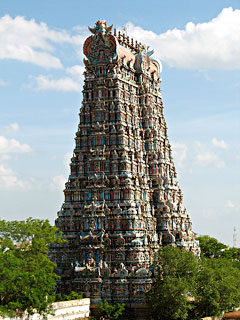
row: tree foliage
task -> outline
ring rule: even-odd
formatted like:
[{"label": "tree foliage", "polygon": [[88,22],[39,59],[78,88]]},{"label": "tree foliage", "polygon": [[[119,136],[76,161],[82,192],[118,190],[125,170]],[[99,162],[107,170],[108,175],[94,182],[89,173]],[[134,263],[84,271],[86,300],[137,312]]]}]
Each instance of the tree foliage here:
[{"label": "tree foliage", "polygon": [[240,249],[238,248],[231,248],[220,242],[216,239],[208,236],[202,236],[195,239],[199,240],[199,244],[201,249],[201,255],[202,257],[213,258],[225,258],[233,262],[237,268],[238,267],[240,270]]},{"label": "tree foliage", "polygon": [[56,302],[63,301],[68,301],[72,300],[81,299],[83,298],[83,293],[78,293],[74,291],[72,291],[67,295],[61,295],[60,293],[56,294],[55,302],[56,300]]},{"label": "tree foliage", "polygon": [[240,303],[240,272],[231,261],[225,258],[211,259],[202,258],[201,261],[201,271],[198,275],[194,305],[194,311],[195,317],[205,317],[211,315],[218,316],[225,312],[233,310],[235,307],[239,307]]},{"label": "tree foliage", "polygon": [[222,253],[227,247],[226,245],[220,242],[216,239],[209,236],[202,236],[197,238],[196,238],[199,242],[199,243],[201,250],[201,255],[206,257],[208,258],[215,257],[219,257],[223,254]]},{"label": "tree foliage", "polygon": [[25,221],[10,221],[0,220],[0,314],[12,316],[16,313],[21,315],[25,311],[31,314],[35,312],[42,313],[49,311],[49,307],[55,298],[55,281],[57,277],[54,271],[55,264],[49,260],[47,255],[50,243],[56,242],[61,243],[61,236],[56,237],[57,228],[51,226],[48,220],[39,220],[30,218]]},{"label": "tree foliage", "polygon": [[187,319],[188,313],[192,306],[189,302],[194,295],[195,281],[199,268],[198,258],[193,255],[192,253],[169,246],[161,248],[156,255],[155,264],[157,268],[157,274],[155,282],[147,295],[147,301],[150,306],[150,312],[154,320],[160,319],[162,320],[173,319]]},{"label": "tree foliage", "polygon": [[102,320],[115,320],[119,319],[120,316],[122,316],[125,309],[125,305],[117,302],[113,303],[115,304],[110,304],[106,301],[99,303],[99,308],[100,312],[99,319]]},{"label": "tree foliage", "polygon": [[224,311],[229,311],[240,305],[240,270],[236,266],[236,261],[225,257],[217,258],[195,257],[192,253],[173,247],[163,247],[157,254],[155,263],[157,270],[157,274],[156,279],[151,289],[147,295],[147,301],[150,307],[152,319],[163,319],[175,320],[186,319],[190,320],[197,319],[208,316],[218,316]]}]

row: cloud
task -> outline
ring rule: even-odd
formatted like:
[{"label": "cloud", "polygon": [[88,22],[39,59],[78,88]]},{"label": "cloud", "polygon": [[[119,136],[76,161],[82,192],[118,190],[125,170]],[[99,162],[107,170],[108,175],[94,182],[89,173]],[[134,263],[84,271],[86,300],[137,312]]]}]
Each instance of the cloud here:
[{"label": "cloud", "polygon": [[16,174],[14,173],[12,169],[6,167],[2,164],[0,164],[0,189],[29,189],[30,187],[30,183],[27,181],[22,180],[18,178]]},{"label": "cloud", "polygon": [[46,90],[62,91],[69,92],[80,92],[82,87],[84,78],[83,77],[83,73],[85,69],[84,66],[79,65],[75,65],[73,66],[65,69],[68,76],[56,79],[49,75],[45,76],[46,75],[41,75],[33,77],[33,76],[29,78],[33,79],[33,82],[27,85],[27,87],[32,87],[39,91]]},{"label": "cloud", "polygon": [[18,141],[14,139],[8,139],[3,136],[0,136],[0,153],[24,153],[31,152],[32,150],[30,146],[26,144],[22,144]]},{"label": "cloud", "polygon": [[81,82],[83,81],[83,72],[85,71],[85,67],[81,65],[74,65],[74,66],[67,68],[66,71],[69,75],[71,75],[72,78],[77,80]]},{"label": "cloud", "polygon": [[195,165],[205,167],[210,166],[218,168],[222,168],[226,167],[226,165],[223,159],[222,151],[218,150],[217,152],[213,152],[212,150],[212,146],[222,149],[223,149],[227,148],[227,144],[222,140],[218,140],[214,138],[210,141],[212,142],[203,143],[199,141],[195,141],[195,152],[193,156]]},{"label": "cloud", "polygon": [[129,35],[150,46],[155,49],[156,56],[169,65],[173,67],[187,69],[240,69],[240,9],[233,10],[230,6],[229,8],[224,8],[218,16],[207,22],[194,24],[193,22],[188,22],[183,30],[177,29],[173,29],[161,34],[157,34],[151,31],[143,29],[130,23],[126,25],[127,31]]},{"label": "cloud", "polygon": [[19,130],[19,126],[18,123],[13,123],[9,124],[9,125],[5,127],[6,132],[9,133],[15,132]]},{"label": "cloud", "polygon": [[63,161],[64,167],[68,170],[69,170],[70,162],[72,155],[72,153],[68,152],[64,154],[64,158]]},{"label": "cloud", "polygon": [[238,159],[240,159],[240,154],[237,154],[236,157]]},{"label": "cloud", "polygon": [[8,154],[1,154],[0,157],[0,161],[6,161],[11,159],[11,156]]},{"label": "cloud", "polygon": [[34,84],[28,85],[28,87],[32,87],[32,85],[35,89],[40,91],[45,90],[63,91],[68,92],[80,92],[81,88],[81,84],[78,82],[69,77],[67,77],[56,79],[52,78],[50,75],[46,76],[42,75],[38,75],[40,76],[32,77],[35,82]]},{"label": "cloud", "polygon": [[[57,175],[52,178],[50,184],[50,188],[53,190],[59,190],[63,191],[65,188],[65,184],[67,181],[67,180],[66,176],[62,175]],[[69,168],[72,155],[72,153],[68,152],[64,154],[63,161],[64,168],[66,172],[66,175],[69,175]]]},{"label": "cloud", "polygon": [[59,69],[62,68],[62,64],[59,58],[55,57],[52,53],[54,50],[54,45],[64,43],[69,43],[76,44],[81,42],[81,38],[78,36],[72,37],[64,30],[57,31],[49,29],[45,23],[36,23],[34,19],[30,20],[27,20],[23,17],[19,16],[12,18],[7,14],[0,19],[0,59],[15,59],[24,62],[32,63],[42,67]]},{"label": "cloud", "polygon": [[65,177],[62,175],[57,175],[52,178],[51,183],[50,185],[51,189],[56,190],[54,189],[60,190],[62,191],[65,187],[65,183],[67,182]]},{"label": "cloud", "polygon": [[6,86],[7,85],[7,81],[6,83],[5,81],[0,79],[0,86]]},{"label": "cloud", "polygon": [[234,203],[230,200],[228,200],[225,205],[226,208],[234,208],[235,207]]},{"label": "cloud", "polygon": [[226,149],[228,145],[227,146],[226,142],[223,141],[225,140],[218,140],[215,138],[213,138],[212,141],[211,140],[213,146],[221,148]]},{"label": "cloud", "polygon": [[178,166],[182,168],[184,165],[183,163],[186,158],[187,154],[187,146],[185,144],[179,143],[171,143],[173,150],[173,155],[175,162]]},{"label": "cloud", "polygon": [[[32,180],[30,179],[24,180],[18,177],[18,174],[16,173],[10,168],[5,165],[6,162],[11,159],[10,153],[28,153],[32,151],[31,147],[27,144],[22,144],[15,139],[8,139],[4,136],[0,136],[0,189],[6,190],[18,189],[27,190],[32,187]],[[19,126],[17,123],[13,123],[4,128],[9,132],[15,132],[19,130]]]},{"label": "cloud", "polygon": [[217,168],[224,168],[225,166],[225,162],[219,158],[219,157],[216,153],[205,151],[207,152],[204,152],[196,154],[195,159],[195,165],[206,167],[207,166],[213,166]]}]

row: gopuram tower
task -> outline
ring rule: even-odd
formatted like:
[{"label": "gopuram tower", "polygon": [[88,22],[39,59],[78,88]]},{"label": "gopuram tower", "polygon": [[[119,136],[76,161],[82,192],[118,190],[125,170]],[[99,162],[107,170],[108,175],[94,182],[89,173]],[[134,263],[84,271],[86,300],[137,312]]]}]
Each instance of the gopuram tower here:
[{"label": "gopuram tower", "polygon": [[72,290],[84,293],[94,303],[104,300],[136,303],[143,302],[145,292],[149,290],[154,274],[153,258],[156,251],[162,246],[170,245],[184,248],[198,254],[198,242],[194,240],[190,217],[183,205],[183,196],[177,181],[177,177],[167,132],[166,122],[164,117],[159,75],[161,67],[157,61],[151,58],[151,54],[145,46],[120,33],[112,32],[112,26],[108,27],[105,21],[98,21],[94,28],[89,28],[92,35],[86,39],[83,47],[85,68],[82,106],[80,110],[80,120],[75,138],[76,144],[70,164],[71,171],[64,190],[65,200],[56,220],[56,225],[63,233],[68,242],[62,246],[57,245],[52,247],[51,256],[57,264],[57,271],[61,276],[57,289],[64,294]]}]

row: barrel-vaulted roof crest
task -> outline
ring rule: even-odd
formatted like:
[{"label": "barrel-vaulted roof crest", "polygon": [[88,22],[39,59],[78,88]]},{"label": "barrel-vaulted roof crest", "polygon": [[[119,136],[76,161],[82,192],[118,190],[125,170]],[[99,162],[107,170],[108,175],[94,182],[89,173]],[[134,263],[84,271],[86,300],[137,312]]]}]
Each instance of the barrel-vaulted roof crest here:
[{"label": "barrel-vaulted roof crest", "polygon": [[84,41],[83,51],[88,60],[84,60],[85,65],[88,69],[92,65],[104,64],[108,63],[112,63],[117,61],[117,50],[118,42],[115,36],[111,32],[113,25],[108,27],[106,21],[102,20],[98,20],[96,23],[94,28],[89,28],[90,32],[93,34]]}]

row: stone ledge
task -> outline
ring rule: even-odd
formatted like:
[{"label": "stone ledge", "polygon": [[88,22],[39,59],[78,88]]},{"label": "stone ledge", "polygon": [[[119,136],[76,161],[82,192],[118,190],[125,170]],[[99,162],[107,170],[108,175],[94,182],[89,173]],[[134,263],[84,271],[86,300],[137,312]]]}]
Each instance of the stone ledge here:
[{"label": "stone ledge", "polygon": [[[81,319],[85,320],[88,319],[90,312],[90,300],[89,298],[85,298],[83,299],[66,301],[56,302],[52,304],[53,309],[55,313],[54,315],[48,314],[46,319],[51,320],[74,320]],[[16,318],[11,318],[5,317],[7,318],[0,317],[0,320],[43,320],[43,316],[42,316],[37,313],[29,317],[28,318],[27,314],[20,318],[14,317]]]}]

